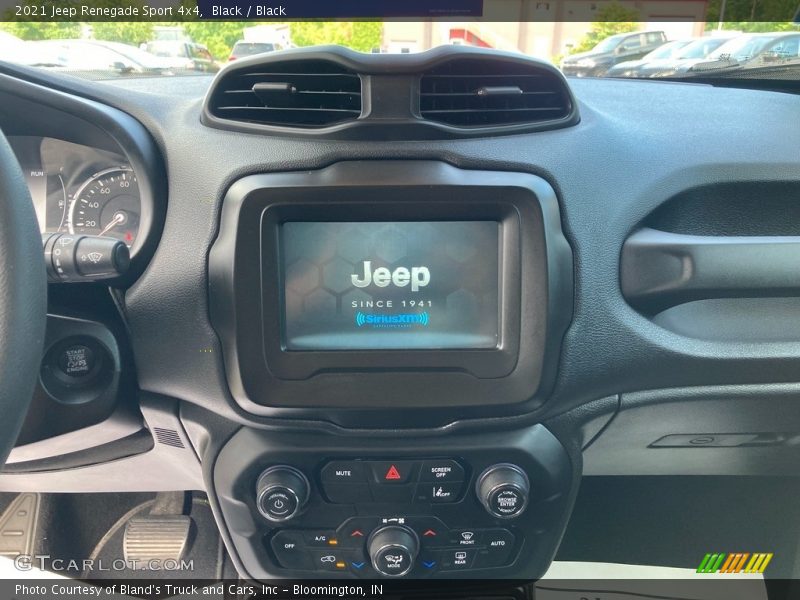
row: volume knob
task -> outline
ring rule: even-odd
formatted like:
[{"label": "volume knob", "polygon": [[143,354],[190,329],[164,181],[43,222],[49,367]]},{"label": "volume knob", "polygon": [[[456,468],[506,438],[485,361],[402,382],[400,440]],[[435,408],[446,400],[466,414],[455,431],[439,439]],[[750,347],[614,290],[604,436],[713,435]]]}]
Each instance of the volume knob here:
[{"label": "volume knob", "polygon": [[509,519],[519,516],[526,508],[528,501],[530,487],[528,477],[520,467],[512,464],[496,464],[484,470],[478,478],[476,484],[476,492],[479,499],[489,514],[499,519]]},{"label": "volume knob", "polygon": [[309,482],[303,473],[291,466],[273,466],[262,472],[257,481],[256,488],[256,504],[260,513],[269,520],[276,522],[286,521],[297,515],[309,498],[310,490]]}]

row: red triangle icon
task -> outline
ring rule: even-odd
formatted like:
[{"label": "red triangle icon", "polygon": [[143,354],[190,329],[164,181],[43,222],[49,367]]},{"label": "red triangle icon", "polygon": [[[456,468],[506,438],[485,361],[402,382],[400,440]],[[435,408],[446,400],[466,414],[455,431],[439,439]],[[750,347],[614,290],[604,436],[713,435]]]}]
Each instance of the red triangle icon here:
[{"label": "red triangle icon", "polygon": [[387,472],[385,476],[385,480],[397,480],[401,479],[401,475],[395,466],[391,465]]}]

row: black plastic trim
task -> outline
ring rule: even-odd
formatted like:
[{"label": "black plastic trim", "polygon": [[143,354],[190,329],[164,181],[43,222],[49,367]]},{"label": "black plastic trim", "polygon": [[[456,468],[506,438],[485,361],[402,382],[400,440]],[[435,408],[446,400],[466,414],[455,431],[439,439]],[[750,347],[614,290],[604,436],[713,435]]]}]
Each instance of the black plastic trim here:
[{"label": "black plastic trim", "polygon": [[[233,184],[225,198],[220,233],[209,256],[210,303],[212,322],[222,341],[228,382],[239,407],[254,415],[326,420],[347,427],[410,427],[426,421],[433,428],[459,419],[529,413],[542,405],[552,385],[559,356],[560,343],[572,313],[572,252],[562,232],[557,200],[551,187],[539,177],[522,173],[466,171],[439,162],[375,161],[340,163],[319,171],[249,176]],[[353,198],[368,207],[374,221],[404,212],[422,220],[432,215],[464,217],[469,212],[485,217],[488,210],[498,211],[501,204],[512,207],[520,220],[520,248],[505,250],[519,254],[521,278],[518,307],[511,297],[503,318],[513,321],[519,314],[519,354],[509,373],[501,369],[483,378],[470,373],[471,363],[463,359],[476,351],[435,352],[413,351],[304,353],[295,359],[305,361],[306,379],[291,380],[263,353],[264,343],[279,344],[278,338],[266,339],[262,323],[259,217],[266,207],[277,200],[307,206],[310,198],[341,220],[352,220]],[[493,352],[480,351],[480,361]],[[422,210],[409,213],[405,207]],[[270,311],[263,318],[275,317]]]},{"label": "black plastic trim", "polygon": [[153,449],[154,445],[153,437],[149,431],[142,429],[142,430],[116,441],[87,449],[67,454],[19,463],[6,464],[0,473],[35,473],[79,468],[119,460],[148,452]]},{"label": "black plastic trim", "polygon": [[[541,424],[519,430],[423,439],[411,437],[400,447],[392,440],[382,436],[357,440],[314,434],[292,434],[241,429],[225,443],[215,460],[204,460],[204,473],[221,530],[233,544],[229,547],[239,571],[260,581],[280,577],[338,577],[337,573],[279,569],[265,542],[265,536],[284,526],[271,523],[259,515],[255,503],[255,483],[260,472],[269,465],[290,464],[311,477],[313,490],[306,511],[285,526],[291,529],[333,529],[351,516],[435,516],[451,527],[500,527],[513,529],[517,537],[516,558],[506,567],[477,569],[457,572],[443,570],[433,576],[445,578],[537,578],[544,574],[551,561],[566,525],[577,489],[576,480],[582,467],[555,436]],[[407,503],[384,503],[332,504],[320,494],[319,469],[329,460],[352,458],[382,460],[421,460],[435,458],[454,458],[466,467],[465,494],[457,502],[449,504]],[[513,520],[496,519],[487,514],[473,491],[477,475],[491,465],[509,461],[522,468],[532,480],[532,497],[528,510]],[[420,577],[418,568],[411,578]]]},{"label": "black plastic trim", "polygon": [[[201,121],[205,125],[221,129],[251,133],[358,140],[395,139],[444,139],[505,135],[550,130],[573,126],[580,122],[578,105],[563,74],[551,64],[520,54],[479,48],[446,46],[420,53],[391,55],[359,53],[339,46],[318,46],[310,48],[301,48],[241,59],[227,65],[219,72],[205,97]],[[419,80],[424,71],[458,58],[519,63],[551,73],[562,82],[564,94],[568,101],[568,115],[563,118],[531,123],[484,127],[458,127],[422,119],[419,114]],[[333,62],[360,74],[362,79],[362,113],[360,118],[332,126],[312,129],[275,126],[227,120],[214,116],[209,106],[224,77],[261,65],[310,60],[320,60]],[[399,90],[391,82],[399,78],[410,92],[409,102],[394,102]]]},{"label": "black plastic trim", "polygon": [[800,237],[781,236],[702,236],[671,233],[646,228],[638,231],[628,238],[623,247],[621,261],[621,285],[624,296],[634,305],[643,306],[656,311],[691,301],[710,298],[753,297],[800,295],[800,272],[796,260],[800,253]]}]

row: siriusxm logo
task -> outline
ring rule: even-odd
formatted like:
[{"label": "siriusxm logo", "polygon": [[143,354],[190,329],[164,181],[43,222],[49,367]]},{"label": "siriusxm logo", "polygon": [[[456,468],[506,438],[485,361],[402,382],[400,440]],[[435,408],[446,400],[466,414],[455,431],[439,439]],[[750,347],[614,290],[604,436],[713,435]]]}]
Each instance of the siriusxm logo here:
[{"label": "siriusxm logo", "polygon": [[360,288],[364,288],[374,283],[378,287],[386,287],[392,284],[398,287],[405,287],[411,285],[411,292],[417,292],[420,288],[428,285],[431,277],[429,269],[423,266],[419,266],[410,268],[402,267],[397,267],[393,272],[385,267],[380,267],[372,271],[371,266],[371,261],[364,261],[361,275],[355,273],[351,275],[352,284],[356,287]]},{"label": "siriusxm logo", "polygon": [[429,323],[429,316],[427,312],[419,313],[395,314],[367,314],[359,312],[354,316],[357,327],[370,326],[377,328],[406,328],[414,326],[418,326],[427,327]]}]

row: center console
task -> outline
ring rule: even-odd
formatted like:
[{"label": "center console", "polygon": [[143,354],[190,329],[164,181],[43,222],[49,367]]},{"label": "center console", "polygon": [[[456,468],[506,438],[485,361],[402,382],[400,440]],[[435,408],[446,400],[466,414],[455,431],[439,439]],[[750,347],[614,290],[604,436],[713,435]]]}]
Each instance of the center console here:
[{"label": "center console", "polygon": [[218,495],[222,514],[245,570],[255,578],[307,577],[517,578],[541,576],[549,564],[569,514],[573,468],[568,456],[559,442],[541,424],[516,431],[417,439],[366,438],[351,442],[334,437],[241,430],[224,446],[214,470],[214,487]]},{"label": "center console", "polygon": [[[254,577],[535,577],[543,573],[553,555],[569,511],[574,469],[561,443],[540,424],[497,431],[497,418],[529,415],[544,404],[554,378],[561,339],[571,316],[572,256],[561,230],[556,194],[544,180],[530,174],[461,170],[443,163],[419,161],[341,162],[320,171],[255,175],[234,182],[225,197],[219,234],[209,257],[211,317],[222,343],[229,386],[239,410],[273,429],[243,428],[223,446],[213,470],[212,488],[217,497],[221,519],[244,569]],[[451,433],[453,422],[480,423],[469,436]],[[295,423],[291,434],[280,427],[289,420]]]}]

